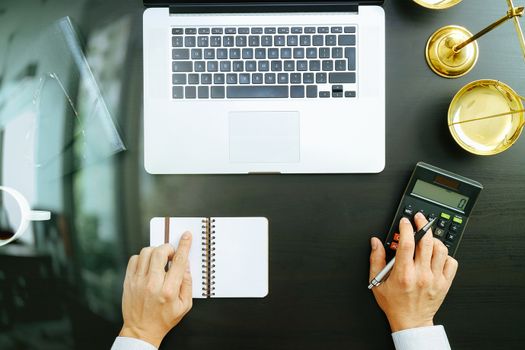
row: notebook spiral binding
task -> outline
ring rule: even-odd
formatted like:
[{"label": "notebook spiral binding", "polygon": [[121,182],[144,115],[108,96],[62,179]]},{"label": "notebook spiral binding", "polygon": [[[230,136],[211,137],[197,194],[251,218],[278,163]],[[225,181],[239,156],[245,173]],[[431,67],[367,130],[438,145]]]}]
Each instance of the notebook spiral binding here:
[{"label": "notebook spiral binding", "polygon": [[215,219],[211,220],[210,238],[210,242],[211,252],[209,262],[209,272],[210,281],[209,285],[210,294],[211,296],[215,296],[215,241],[215,232],[216,234],[215,227]]},{"label": "notebook spiral binding", "polygon": [[202,228],[201,236],[202,254],[201,264],[203,277],[202,288],[202,296],[208,298],[215,295],[215,246],[215,219],[203,219],[201,228]]},{"label": "notebook spiral binding", "polygon": [[209,254],[208,247],[208,219],[203,219],[201,229],[202,229],[201,233],[202,259],[201,258],[202,266],[201,264],[202,270],[202,277],[203,275],[202,284],[202,297],[208,297],[208,258]]}]

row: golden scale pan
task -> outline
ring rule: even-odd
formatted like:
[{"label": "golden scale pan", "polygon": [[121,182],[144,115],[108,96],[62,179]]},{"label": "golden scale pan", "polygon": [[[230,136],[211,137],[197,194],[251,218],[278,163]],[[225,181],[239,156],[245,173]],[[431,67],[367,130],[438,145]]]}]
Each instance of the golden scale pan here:
[{"label": "golden scale pan", "polygon": [[[481,155],[493,155],[509,149],[518,139],[525,125],[525,119],[524,98],[507,85],[497,80],[484,79],[472,82],[463,87],[452,100],[448,114],[448,124],[451,135],[462,148],[474,154]],[[509,9],[506,15],[474,35],[464,27],[453,25],[442,27],[432,34],[427,43],[425,52],[428,65],[436,74],[446,78],[457,78],[465,75],[473,69],[479,57],[478,39],[508,20],[513,20],[517,31],[521,47],[525,57],[525,40],[518,18],[523,16],[525,12],[525,7],[515,7],[512,0],[506,0]],[[445,9],[458,4],[463,0],[412,0],[417,4],[432,9]]]},{"label": "golden scale pan", "polygon": [[493,155],[504,151],[511,147],[518,139],[525,124],[523,98],[507,85],[499,81],[486,79],[472,82],[463,87],[452,100],[448,114],[448,126],[453,137],[460,146],[471,153],[479,155]]},{"label": "golden scale pan", "polygon": [[426,7],[432,9],[446,9],[455,5],[462,1],[463,0],[412,0],[421,6]]}]

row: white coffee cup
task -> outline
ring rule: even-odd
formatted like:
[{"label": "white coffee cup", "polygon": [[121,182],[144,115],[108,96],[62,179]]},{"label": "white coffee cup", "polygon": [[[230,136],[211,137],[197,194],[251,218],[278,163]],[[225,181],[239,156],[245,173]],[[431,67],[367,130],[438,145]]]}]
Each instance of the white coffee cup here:
[{"label": "white coffee cup", "polygon": [[50,219],[51,215],[50,211],[41,211],[31,210],[31,209],[27,200],[21,193],[9,187],[0,186],[0,192],[2,191],[8,194],[15,200],[19,207],[21,217],[19,225],[14,234],[10,238],[3,240],[0,239],[0,246],[5,245],[20,237],[27,229],[31,221],[45,221]]}]

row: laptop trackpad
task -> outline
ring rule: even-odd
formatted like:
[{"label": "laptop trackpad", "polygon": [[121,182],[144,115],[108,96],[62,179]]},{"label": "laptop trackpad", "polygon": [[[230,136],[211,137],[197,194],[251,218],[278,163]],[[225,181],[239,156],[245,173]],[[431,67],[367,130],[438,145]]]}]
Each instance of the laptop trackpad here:
[{"label": "laptop trackpad", "polygon": [[300,121],[299,112],[294,111],[288,112],[263,111],[259,112],[229,112],[229,133],[230,161],[235,162],[262,163],[296,163],[300,161]]}]

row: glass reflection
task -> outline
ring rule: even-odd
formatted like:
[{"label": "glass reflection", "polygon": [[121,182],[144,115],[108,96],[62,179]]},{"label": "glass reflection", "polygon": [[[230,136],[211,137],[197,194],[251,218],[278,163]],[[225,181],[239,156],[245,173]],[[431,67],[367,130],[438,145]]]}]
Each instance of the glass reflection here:
[{"label": "glass reflection", "polygon": [[[120,13],[106,13],[104,20],[88,1],[66,2],[30,0],[23,5],[0,3],[0,123],[0,184],[16,187],[26,195],[31,204],[53,212],[52,220],[33,224],[26,237],[0,249],[0,349],[79,349],[108,348],[118,332],[121,315],[120,307],[123,276],[128,253],[128,244],[135,244],[141,238],[128,238],[136,229],[128,226],[125,213],[132,205],[123,201],[122,167],[126,149],[116,121],[124,119],[128,124],[140,119],[140,107],[122,117],[126,105],[131,97],[141,91],[141,79],[129,80],[130,70],[125,68],[130,59],[131,34],[141,29],[128,14],[136,11],[135,4],[120,0]],[[20,19],[30,1],[43,21],[47,21],[48,29],[43,30],[34,24],[34,31],[31,36],[18,35],[24,27],[14,21],[2,21],[7,17]],[[6,211],[0,209],[0,238],[13,233]],[[53,23],[61,6],[64,12],[80,13],[73,24],[68,18]],[[0,199],[2,209],[8,204]],[[82,29],[78,35],[78,23]]]}]

